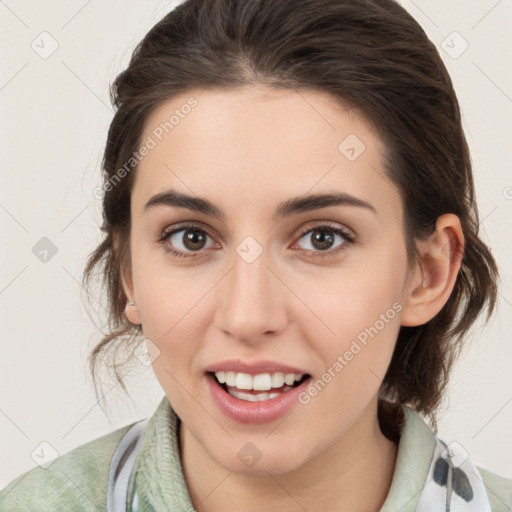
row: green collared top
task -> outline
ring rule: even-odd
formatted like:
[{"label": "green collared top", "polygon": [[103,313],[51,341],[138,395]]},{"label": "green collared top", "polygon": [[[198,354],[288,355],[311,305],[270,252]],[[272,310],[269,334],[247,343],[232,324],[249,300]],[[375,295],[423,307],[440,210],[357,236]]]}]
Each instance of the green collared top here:
[{"label": "green collared top", "polygon": [[[83,511],[92,512],[107,511],[107,489],[112,456],[122,437],[131,427],[133,423],[83,445],[57,458],[46,468],[36,467],[19,476],[0,492],[0,512],[54,511]],[[193,512],[194,508],[190,498],[183,474],[179,453],[178,432],[180,420],[164,396],[150,420],[135,464],[130,495],[137,494],[139,512]],[[381,512],[414,512],[427,479],[433,456],[436,437],[418,413],[403,405],[405,420],[399,443],[396,465],[390,489]],[[512,480],[478,467],[493,512],[512,512]]]}]

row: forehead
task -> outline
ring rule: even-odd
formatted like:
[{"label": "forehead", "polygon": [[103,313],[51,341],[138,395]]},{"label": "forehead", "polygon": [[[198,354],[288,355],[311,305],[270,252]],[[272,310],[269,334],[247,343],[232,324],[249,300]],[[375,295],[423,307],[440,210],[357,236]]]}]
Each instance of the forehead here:
[{"label": "forehead", "polygon": [[[182,142],[192,134],[195,143],[202,144],[201,151],[212,145],[222,143],[223,151],[230,143],[234,148],[241,147],[246,151],[251,144],[250,137],[254,137],[252,147],[257,151],[259,142],[286,150],[287,145],[307,140],[309,144],[302,148],[302,152],[316,149],[319,142],[323,143],[323,151],[328,145],[337,155],[340,136],[351,134],[367,141],[367,146],[382,150],[382,143],[375,132],[373,125],[340,100],[320,91],[296,89],[274,89],[260,85],[223,89],[191,90],[160,103],[149,116],[144,127],[144,136],[154,136],[160,143],[165,138]],[[280,136],[278,140],[274,138],[276,134]]]},{"label": "forehead", "polygon": [[282,199],[310,192],[321,193],[336,190],[376,200],[389,210],[389,199],[397,199],[397,191],[387,178],[383,165],[385,147],[372,124],[355,111],[328,95],[317,91],[272,89],[262,86],[233,89],[192,90],[163,102],[154,109],[145,124],[141,143],[151,142],[152,148],[138,165],[133,193],[137,203],[169,188],[203,196],[213,196],[225,201],[239,199],[262,205],[271,198]]}]

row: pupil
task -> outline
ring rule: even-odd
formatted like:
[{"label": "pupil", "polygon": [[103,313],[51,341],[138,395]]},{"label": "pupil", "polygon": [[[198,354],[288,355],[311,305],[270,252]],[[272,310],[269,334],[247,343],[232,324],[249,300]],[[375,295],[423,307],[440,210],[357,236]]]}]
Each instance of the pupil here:
[{"label": "pupil", "polygon": [[[201,249],[204,244],[205,238],[203,234],[199,231],[195,230],[187,230],[185,234],[185,238],[184,243],[187,248],[192,250],[197,249]],[[199,246],[198,248],[197,243]]]},{"label": "pupil", "polygon": [[333,242],[334,242],[334,238],[332,234],[329,234],[330,232],[326,230],[315,230],[316,235],[313,235],[314,242],[313,242],[315,246],[319,249],[328,249]]}]

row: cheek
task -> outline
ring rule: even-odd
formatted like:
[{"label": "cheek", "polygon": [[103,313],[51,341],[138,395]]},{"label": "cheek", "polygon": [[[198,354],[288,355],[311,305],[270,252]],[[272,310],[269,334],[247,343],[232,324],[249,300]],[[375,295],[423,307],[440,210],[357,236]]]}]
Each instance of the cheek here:
[{"label": "cheek", "polygon": [[405,274],[399,263],[382,266],[372,265],[358,267],[354,266],[332,271],[327,279],[317,279],[312,287],[311,278],[303,278],[298,287],[298,295],[305,298],[304,303],[308,310],[306,315],[302,315],[302,325],[313,339],[317,338],[344,343],[376,323],[378,327],[382,327],[381,315],[385,315],[386,326],[392,319],[396,321],[402,299],[402,283]]},{"label": "cheek", "polygon": [[356,395],[373,393],[378,389],[391,359],[400,327],[402,304],[402,284],[406,271],[401,254],[388,254],[385,261],[381,256],[380,262],[373,261],[359,267],[355,265],[332,273],[330,280],[319,280],[312,293],[311,282],[303,282],[302,292],[315,315],[310,312],[303,318],[300,329],[309,340],[314,340],[316,352],[320,355],[327,372],[336,376],[337,385],[331,386],[343,392],[349,390],[352,397]]},{"label": "cheek", "polygon": [[145,259],[139,253],[133,260],[133,274],[137,300],[140,305],[139,312],[144,334],[158,349],[159,355],[153,362],[154,371],[160,381],[164,380],[176,384],[169,375],[173,375],[182,380],[192,371],[191,364],[203,341],[204,334],[211,322],[211,313],[207,308],[209,291],[215,286],[215,279],[207,269],[202,277],[197,270],[191,279],[191,269],[171,267],[161,257],[158,261]]},{"label": "cheek", "polygon": [[199,299],[200,290],[197,290],[197,279],[190,280],[190,269],[173,267],[166,259],[163,248],[149,250],[147,242],[135,243],[132,255],[132,271],[135,293],[139,307],[140,318],[147,337],[151,337],[146,329],[150,329],[151,335],[157,339],[161,339],[170,334],[169,330],[177,323],[180,318],[187,314]]},{"label": "cheek", "polygon": [[400,325],[400,312],[402,307],[399,301],[395,300],[395,287],[381,282],[376,286],[363,287],[359,281],[359,286],[347,286],[331,296],[331,300],[324,300],[324,308],[315,312],[329,324],[329,330],[325,328],[318,330],[318,322],[303,323],[302,330],[307,330],[308,339],[315,343],[314,350],[323,362],[323,373],[316,376],[314,387],[308,391],[309,397],[304,397],[304,401],[318,401],[319,419],[325,424],[336,425],[342,417],[349,423],[357,418],[378,392],[392,357]]}]

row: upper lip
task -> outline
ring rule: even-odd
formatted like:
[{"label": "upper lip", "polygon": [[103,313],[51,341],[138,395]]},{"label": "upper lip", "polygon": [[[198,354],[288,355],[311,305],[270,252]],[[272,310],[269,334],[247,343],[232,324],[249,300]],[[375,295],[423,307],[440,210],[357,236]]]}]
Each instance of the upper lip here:
[{"label": "upper lip", "polygon": [[274,361],[263,360],[257,361],[243,361],[239,359],[231,359],[212,364],[205,368],[205,372],[230,371],[254,375],[265,373],[270,373],[281,372],[285,374],[298,374],[303,375],[309,373],[302,369]]}]

